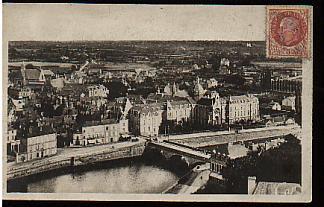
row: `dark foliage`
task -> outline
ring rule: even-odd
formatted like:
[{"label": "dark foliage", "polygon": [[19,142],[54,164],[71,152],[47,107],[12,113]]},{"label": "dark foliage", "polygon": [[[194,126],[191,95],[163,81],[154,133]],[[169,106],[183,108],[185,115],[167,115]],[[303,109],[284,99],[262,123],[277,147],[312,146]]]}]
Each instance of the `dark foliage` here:
[{"label": "dark foliage", "polygon": [[238,158],[230,161],[227,168],[224,168],[222,173],[223,173],[224,178],[228,180],[227,187],[227,191],[230,193],[247,193],[247,180],[248,176],[257,176],[257,181],[280,182],[284,182],[301,183],[301,146],[296,138],[292,137],[288,137],[288,142],[281,145],[279,148],[271,149],[259,155],[256,153],[252,153],[247,156],[242,158]]}]

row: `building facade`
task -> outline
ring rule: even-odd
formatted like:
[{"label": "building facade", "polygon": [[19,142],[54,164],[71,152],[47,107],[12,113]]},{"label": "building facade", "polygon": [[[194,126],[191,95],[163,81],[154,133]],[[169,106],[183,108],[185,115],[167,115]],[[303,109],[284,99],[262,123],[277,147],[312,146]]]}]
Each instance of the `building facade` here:
[{"label": "building facade", "polygon": [[9,128],[7,134],[7,154],[12,154],[19,153],[20,149],[20,140],[17,140],[17,130],[12,128]]},{"label": "building facade", "polygon": [[227,97],[221,98],[217,92],[213,91],[207,94],[202,98],[198,101],[196,106],[194,115],[195,119],[195,123],[202,127],[210,126],[214,126],[226,124],[233,124],[237,122],[244,121],[257,121],[260,119],[259,110],[259,103],[258,98],[252,95],[231,96]]},{"label": "building facade", "polygon": [[101,85],[92,85],[87,87],[88,97],[104,97],[104,98],[108,96],[109,92],[109,91],[105,86]]},{"label": "building facade", "polygon": [[149,136],[157,136],[159,133],[160,128],[162,124],[162,122],[163,104],[158,103],[155,103],[151,104],[143,104],[137,105],[131,108],[129,114],[129,129],[134,135]]},{"label": "building facade", "polygon": [[82,126],[80,131],[74,134],[73,135],[73,139],[71,144],[74,146],[86,146],[90,144],[105,144],[109,143],[118,142],[121,135],[123,134],[127,134],[128,132],[128,120],[124,120],[119,122],[116,120],[109,119],[101,122],[100,123],[96,122],[89,122],[85,124]]},{"label": "building facade", "polygon": [[217,92],[213,91],[207,94],[198,101],[196,106],[195,108],[194,115],[195,123],[200,126],[202,127],[211,126],[221,125],[225,120],[226,116],[225,115],[225,104]]},{"label": "building facade", "polygon": [[169,121],[173,121],[176,123],[183,123],[192,122],[193,120],[194,107],[195,105],[188,100],[182,100],[180,101],[167,101],[166,104],[165,112],[163,118],[164,120]]},{"label": "building facade", "polygon": [[249,95],[234,96],[230,96],[228,99],[226,108],[228,109],[226,112],[229,125],[230,124],[237,122],[244,120],[242,121],[256,121],[260,120],[259,107],[259,102],[258,98],[254,96],[249,94]]},{"label": "building facade", "polygon": [[21,139],[21,153],[17,159],[17,161],[30,161],[30,160],[42,158],[48,156],[55,155],[57,152],[57,134],[55,133],[50,133],[52,134],[47,134]]},{"label": "building facade", "polygon": [[287,97],[282,100],[282,108],[287,110],[294,111],[296,110],[296,97],[294,96],[289,96],[291,97]]}]

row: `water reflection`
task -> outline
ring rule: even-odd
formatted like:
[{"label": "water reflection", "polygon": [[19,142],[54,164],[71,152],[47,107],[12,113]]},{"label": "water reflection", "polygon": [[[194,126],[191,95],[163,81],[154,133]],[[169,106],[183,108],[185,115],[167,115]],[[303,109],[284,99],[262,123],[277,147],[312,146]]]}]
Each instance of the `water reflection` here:
[{"label": "water reflection", "polygon": [[141,160],[133,161],[128,162],[108,163],[104,165],[88,167],[86,170],[79,170],[62,174],[53,175],[35,179],[26,179],[18,184],[16,182],[11,184],[11,188],[13,185],[17,190],[11,190],[15,192],[47,193],[160,193],[162,192],[173,184],[179,179],[181,175],[156,163],[154,165]]}]

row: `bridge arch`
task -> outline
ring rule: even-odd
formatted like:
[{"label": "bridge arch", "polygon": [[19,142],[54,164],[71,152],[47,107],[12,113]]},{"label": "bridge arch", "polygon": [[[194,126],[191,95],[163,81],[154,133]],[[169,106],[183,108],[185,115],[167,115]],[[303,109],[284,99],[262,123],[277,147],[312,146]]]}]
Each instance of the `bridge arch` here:
[{"label": "bridge arch", "polygon": [[184,164],[187,168],[188,166],[189,168],[190,164],[187,158],[181,155],[175,154],[171,155],[168,159],[172,164],[176,165],[180,165]]}]

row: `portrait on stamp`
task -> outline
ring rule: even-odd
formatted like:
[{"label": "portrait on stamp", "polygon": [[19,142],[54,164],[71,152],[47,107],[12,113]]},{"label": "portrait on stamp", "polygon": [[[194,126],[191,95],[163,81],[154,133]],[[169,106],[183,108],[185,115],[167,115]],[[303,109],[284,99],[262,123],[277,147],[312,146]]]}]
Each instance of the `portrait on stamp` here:
[{"label": "portrait on stamp", "polygon": [[301,8],[267,8],[267,40],[268,42],[267,53],[269,57],[288,57],[305,58],[309,57],[310,50],[309,43],[310,39],[309,34],[309,9]]}]

